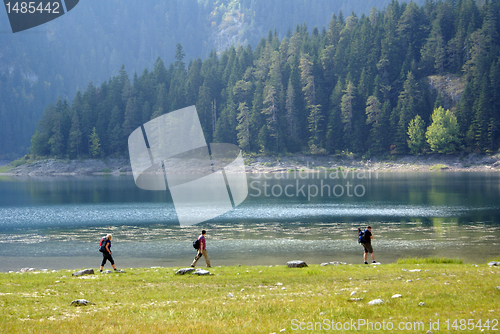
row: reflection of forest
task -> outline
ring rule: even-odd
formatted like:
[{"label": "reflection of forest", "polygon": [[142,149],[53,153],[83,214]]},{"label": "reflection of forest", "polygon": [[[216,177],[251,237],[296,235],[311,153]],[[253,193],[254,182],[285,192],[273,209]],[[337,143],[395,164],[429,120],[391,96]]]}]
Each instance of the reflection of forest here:
[{"label": "reflection of forest", "polygon": [[[60,256],[62,249],[76,256],[96,253],[97,236],[111,232],[116,240],[115,248],[125,257],[156,259],[166,256],[182,265],[183,258],[192,259],[191,239],[199,234],[201,227],[208,230],[211,250],[223,262],[251,263],[266,258],[267,263],[276,265],[277,258],[286,262],[290,256],[309,259],[315,263],[334,260],[356,263],[360,260],[360,247],[357,243],[357,228],[372,225],[377,260],[384,259],[384,263],[403,257],[425,256],[460,257],[467,261],[485,261],[497,255],[495,246],[500,238],[500,212],[498,202],[499,174],[479,173],[379,173],[378,178],[355,180],[366,187],[366,196],[359,198],[318,196],[309,202],[305,196],[282,197],[249,197],[235,209],[215,219],[193,226],[181,228],[167,191],[145,191],[136,187],[132,176],[65,176],[9,178],[0,182],[0,257],[18,256],[25,254],[43,254],[48,257]],[[263,175],[257,180],[269,182],[269,186],[294,184],[295,179],[277,178],[273,174]],[[315,178],[301,179],[307,185],[314,185],[324,181],[315,174]],[[328,180],[341,183],[347,180]],[[254,174],[248,181],[256,181]]]}]

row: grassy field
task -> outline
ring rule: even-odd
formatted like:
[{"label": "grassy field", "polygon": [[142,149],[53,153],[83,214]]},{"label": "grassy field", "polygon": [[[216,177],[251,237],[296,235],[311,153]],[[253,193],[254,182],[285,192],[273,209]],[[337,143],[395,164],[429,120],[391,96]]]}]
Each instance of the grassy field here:
[{"label": "grassy field", "polygon": [[[0,333],[231,333],[330,332],[337,326],[336,332],[382,333],[391,331],[413,333],[426,333],[429,329],[433,333],[493,333],[500,331],[500,268],[446,261],[422,261],[407,259],[399,263],[384,265],[311,265],[306,268],[288,268],[284,266],[250,266],[209,268],[212,276],[175,275],[176,268],[124,268],[126,273],[98,274],[74,277],[66,270],[43,273],[0,273]],[[90,300],[93,305],[76,307],[69,304],[76,299]],[[381,305],[368,305],[374,299],[383,299]],[[399,293],[400,298],[390,298]]]}]

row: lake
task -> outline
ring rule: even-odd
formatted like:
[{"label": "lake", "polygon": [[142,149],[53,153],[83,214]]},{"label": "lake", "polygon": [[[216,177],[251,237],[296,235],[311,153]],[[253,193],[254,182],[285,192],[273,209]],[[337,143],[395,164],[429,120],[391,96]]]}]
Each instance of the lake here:
[{"label": "lake", "polygon": [[206,229],[208,250],[212,265],[282,265],[291,260],[303,260],[309,263],[336,261],[362,264],[362,247],[357,242],[357,228],[372,225],[374,237],[373,244],[376,260],[386,264],[402,257],[422,257],[433,256],[459,258],[471,263],[484,263],[499,256],[500,234],[500,174],[496,172],[455,172],[383,173],[356,171],[324,171],[316,173],[295,172],[268,174],[247,174],[249,194],[243,203],[225,214],[206,222],[187,227],[180,227],[169,191],[148,191],[137,188],[131,175],[0,177],[0,271],[18,270],[25,267],[54,269],[97,268],[102,258],[97,246],[100,238],[107,233],[113,233],[113,254],[118,268],[161,266],[188,266],[195,254],[192,244],[202,229]]}]

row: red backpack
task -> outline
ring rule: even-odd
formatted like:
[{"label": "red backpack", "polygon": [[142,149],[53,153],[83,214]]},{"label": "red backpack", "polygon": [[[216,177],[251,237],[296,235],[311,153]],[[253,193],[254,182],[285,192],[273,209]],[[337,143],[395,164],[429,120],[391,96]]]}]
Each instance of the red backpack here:
[{"label": "red backpack", "polygon": [[102,237],[104,238],[101,238],[99,245],[99,252],[103,252],[107,251],[106,248],[107,241],[108,241],[106,237]]}]

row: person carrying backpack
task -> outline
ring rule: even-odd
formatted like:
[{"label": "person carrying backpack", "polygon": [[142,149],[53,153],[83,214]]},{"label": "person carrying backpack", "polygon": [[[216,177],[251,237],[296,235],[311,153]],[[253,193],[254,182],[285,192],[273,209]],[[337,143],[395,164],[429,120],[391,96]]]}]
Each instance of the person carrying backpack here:
[{"label": "person carrying backpack", "polygon": [[207,267],[211,267],[209,258],[207,253],[205,236],[206,232],[205,230],[202,230],[201,235],[199,236],[197,240],[198,244],[197,254],[194,259],[191,265],[191,267],[195,267],[198,260],[204,255]]},{"label": "person carrying backpack", "polygon": [[110,251],[111,245],[112,235],[107,233],[106,237],[101,238],[100,244],[99,246],[99,250],[103,255],[103,259],[100,268],[100,272],[102,273],[103,272],[103,268],[107,261],[108,259],[112,266],[112,268],[116,271],[118,271],[116,267],[115,266],[114,261],[111,255],[111,249]]},{"label": "person carrying backpack", "polygon": [[367,253],[370,253],[372,261],[372,263],[376,263],[374,256],[373,249],[371,244],[371,240],[373,237],[373,235],[371,231],[371,226],[368,225],[365,231],[360,231],[362,230],[358,228],[358,238],[359,242],[363,245],[364,249],[363,259],[364,263],[364,264],[368,264],[367,259]]}]

